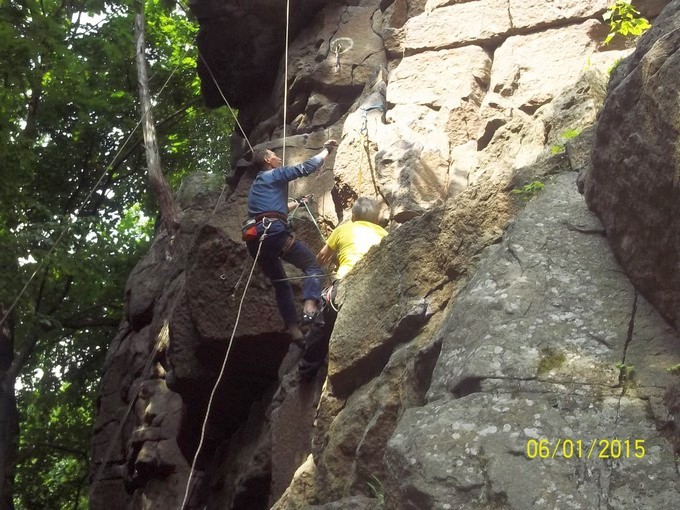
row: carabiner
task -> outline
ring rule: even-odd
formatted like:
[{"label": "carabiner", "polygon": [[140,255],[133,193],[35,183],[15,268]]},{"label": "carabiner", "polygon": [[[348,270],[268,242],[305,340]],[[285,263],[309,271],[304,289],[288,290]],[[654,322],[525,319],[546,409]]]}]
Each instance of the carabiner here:
[{"label": "carabiner", "polygon": [[260,243],[266,238],[268,234],[268,230],[271,226],[273,222],[270,218],[266,217],[262,218],[262,223],[264,230],[261,236],[260,237]]}]

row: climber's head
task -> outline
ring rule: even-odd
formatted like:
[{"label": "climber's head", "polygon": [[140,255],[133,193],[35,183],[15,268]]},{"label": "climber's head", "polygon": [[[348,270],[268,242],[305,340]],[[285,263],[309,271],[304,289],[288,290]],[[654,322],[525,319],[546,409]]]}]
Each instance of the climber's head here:
[{"label": "climber's head", "polygon": [[272,151],[265,147],[261,147],[253,150],[253,155],[251,160],[254,165],[260,170],[269,170],[281,166],[282,162],[280,158]]},{"label": "climber's head", "polygon": [[352,208],[352,221],[365,221],[378,224],[379,220],[379,211],[378,204],[370,198],[362,196],[357,199]]}]

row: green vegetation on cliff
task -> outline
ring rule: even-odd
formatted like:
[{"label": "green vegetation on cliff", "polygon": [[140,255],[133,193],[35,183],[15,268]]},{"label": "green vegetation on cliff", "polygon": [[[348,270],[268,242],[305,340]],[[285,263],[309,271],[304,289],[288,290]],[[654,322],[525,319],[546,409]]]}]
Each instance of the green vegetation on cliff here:
[{"label": "green vegetation on cliff", "polygon": [[[138,114],[132,1],[128,0],[9,0],[0,5],[0,179],[0,320],[21,294],[4,326],[0,355],[0,375],[7,383],[2,402],[11,402],[11,388],[15,386],[20,428],[17,452],[13,455],[13,420],[0,419],[0,463],[14,475],[14,486],[2,485],[2,499],[12,498],[16,508],[86,508],[87,470],[95,395],[106,350],[123,314],[122,301],[126,278],[151,237],[156,207],[147,190],[144,156]],[[196,73],[195,26],[181,11],[171,11],[158,0],[146,0],[147,52],[151,68],[151,93],[157,96],[155,108],[162,162],[170,183],[176,188],[183,175],[199,169],[218,172],[227,170],[231,115],[224,109],[208,112],[202,106]],[[35,272],[32,282],[20,293]]]}]

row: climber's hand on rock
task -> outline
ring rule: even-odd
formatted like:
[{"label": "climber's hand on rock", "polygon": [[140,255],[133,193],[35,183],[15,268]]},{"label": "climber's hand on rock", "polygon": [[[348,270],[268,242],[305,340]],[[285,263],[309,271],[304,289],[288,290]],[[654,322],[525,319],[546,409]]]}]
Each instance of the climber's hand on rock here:
[{"label": "climber's hand on rock", "polygon": [[329,155],[333,152],[334,149],[338,146],[338,142],[334,139],[330,139],[324,144],[324,148],[328,151]]}]

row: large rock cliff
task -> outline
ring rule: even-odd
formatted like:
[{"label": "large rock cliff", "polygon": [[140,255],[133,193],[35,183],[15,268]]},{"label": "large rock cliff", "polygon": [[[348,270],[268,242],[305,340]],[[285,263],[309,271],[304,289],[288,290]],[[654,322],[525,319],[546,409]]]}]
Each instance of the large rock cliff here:
[{"label": "large rock cliff", "polygon": [[[284,77],[286,15],[284,2],[196,0],[190,5],[200,21],[201,76],[207,104],[218,107],[226,99],[237,109],[244,132],[233,135],[233,166],[227,187],[216,176],[193,176],[177,194],[184,213],[179,231],[172,237],[161,234],[128,281],[126,317],[109,349],[93,443],[92,508],[186,508],[281,509],[326,508],[667,508],[680,496],[678,464],[680,401],[677,301],[680,227],[676,219],[680,157],[677,151],[680,2],[649,1],[637,5],[655,24],[634,49],[624,42],[603,46],[605,1],[543,2],[504,0],[293,1],[289,23],[288,76]],[[313,193],[312,213],[324,231],[342,221],[356,195],[371,195],[380,201],[391,233],[347,276],[341,309],[330,344],[328,367],[311,382],[300,381],[294,372],[279,380],[276,372],[288,348],[269,284],[256,269],[240,306],[252,262],[239,238],[247,192],[254,176],[248,162],[248,145],[266,144],[294,163],[315,153],[329,136],[342,142],[326,169],[291,186],[291,196]],[[295,214],[296,234],[316,250],[323,243],[308,214]],[[589,211],[577,188],[577,181],[596,215]]]}]

